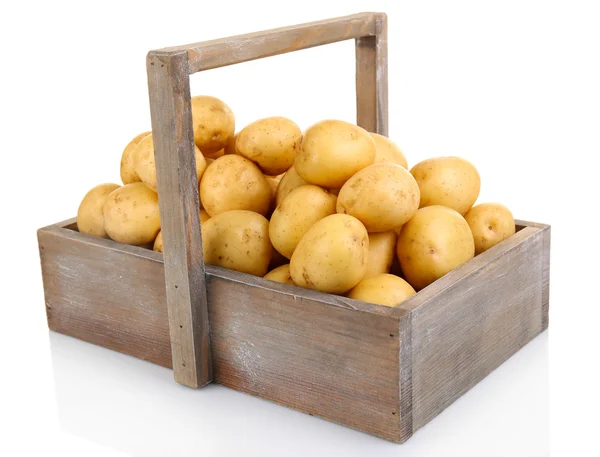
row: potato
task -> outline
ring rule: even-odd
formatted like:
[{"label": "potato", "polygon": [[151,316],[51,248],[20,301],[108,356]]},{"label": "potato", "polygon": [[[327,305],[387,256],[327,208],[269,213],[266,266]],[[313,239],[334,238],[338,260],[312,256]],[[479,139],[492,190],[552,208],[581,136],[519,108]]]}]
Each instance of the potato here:
[{"label": "potato", "polygon": [[363,278],[366,272],[369,247],[368,233],[362,223],[352,216],[340,214],[333,214],[322,219],[312,226],[301,239],[291,258],[290,265],[290,271],[292,279],[298,286],[330,293],[341,294],[346,292],[358,284]]},{"label": "potato", "polygon": [[397,276],[389,274],[380,274],[369,278],[366,278],[361,281],[352,289],[348,292],[347,297],[390,307],[395,307],[416,293],[413,287],[403,279]]},{"label": "potato", "polygon": [[360,170],[375,162],[376,151],[375,142],[368,132],[357,126],[340,120],[325,120],[317,123],[307,129],[302,139],[301,144],[296,156],[295,167],[296,171],[303,179],[309,183],[332,189],[340,188],[350,177]]},{"label": "potato", "polygon": [[475,248],[475,255],[480,254],[515,233],[515,222],[512,214],[508,208],[498,203],[484,203],[472,207],[465,215],[465,219],[471,229],[474,238]]},{"label": "potato", "polygon": [[417,212],[419,205],[419,188],[415,180],[407,170],[399,165],[387,162],[383,162],[369,166],[358,172],[347,181],[339,192],[337,203],[337,212],[351,215],[359,219],[365,226],[369,232],[380,232],[392,230],[407,222]]},{"label": "potato", "polygon": [[271,203],[272,190],[264,175],[254,163],[245,158],[238,155],[224,155],[213,162],[206,170],[200,183],[200,197],[203,207],[211,217],[223,212],[233,210],[250,210],[264,215],[268,213]]},{"label": "potato", "polygon": [[265,174],[273,176],[286,172],[294,164],[296,153],[302,133],[299,127],[292,121],[283,117],[270,117],[258,120],[248,125],[238,133],[235,147],[236,153],[256,163]]},{"label": "potato", "polygon": [[419,163],[410,170],[419,185],[421,197],[420,202],[420,208],[435,205],[442,205],[453,209],[463,215],[468,211],[478,198],[480,187],[480,177],[478,172],[472,164],[464,159],[457,157],[440,157],[426,160]]},{"label": "potato", "polygon": [[161,252],[162,254],[163,250],[162,233],[162,229],[161,231],[159,231],[157,236],[154,242],[153,249],[154,251]]},{"label": "potato", "polygon": [[202,224],[209,220],[210,218],[209,214],[203,209],[201,209],[200,212],[200,219]]},{"label": "potato", "polygon": [[235,146],[239,132],[230,137],[230,138],[227,144],[223,150],[224,151],[224,155],[230,154],[234,154],[236,153]]},{"label": "potato", "polygon": [[336,197],[317,186],[311,185],[304,185],[293,190],[274,211],[270,219],[269,236],[274,248],[284,256],[290,258],[304,234],[318,221],[325,217],[335,213]]},{"label": "potato", "polygon": [[149,130],[148,132],[144,132],[138,135],[129,142],[123,151],[120,166],[120,176],[123,184],[127,184],[141,181],[135,170],[133,154],[140,141],[151,133]]},{"label": "potato", "polygon": [[396,233],[393,231],[386,231],[388,232],[373,233],[369,233],[369,252],[368,257],[367,270],[364,278],[372,277],[381,274],[390,272],[390,269],[394,259],[396,249],[397,237]]},{"label": "potato", "polygon": [[221,149],[213,153],[206,152],[202,154],[207,160],[211,159],[213,160],[222,156],[225,154],[225,149]]},{"label": "potato", "polygon": [[272,254],[272,248],[268,235],[268,220],[263,216],[255,212],[243,210],[233,210],[220,213],[210,218],[202,227],[202,236],[205,264],[215,265],[245,273],[261,276],[266,275]]},{"label": "potato", "polygon": [[279,206],[291,191],[300,186],[308,184],[305,180],[300,177],[293,166],[283,175],[280,181],[277,188],[276,193],[276,206]]},{"label": "potato", "polygon": [[132,183],[123,186],[109,194],[103,209],[105,229],[110,238],[118,242],[136,245],[144,245],[154,241],[160,229],[160,221],[158,199],[157,193],[150,189],[143,183]]},{"label": "potato", "polygon": [[[152,134],[149,134],[140,141],[133,154],[135,170],[141,181],[154,191],[157,191],[157,178],[153,140]],[[197,147],[195,147],[197,178],[199,182],[204,172],[207,167],[206,160]]]},{"label": "potato", "polygon": [[270,212],[274,211],[277,205],[276,204],[276,193],[278,185],[279,185],[280,179],[279,177],[275,177],[265,176],[266,179],[270,186],[271,190],[271,197]]},{"label": "potato", "polygon": [[272,270],[263,277],[269,280],[292,285],[296,285],[292,279],[290,273],[290,268],[289,264],[284,264]]},{"label": "potato", "polygon": [[77,225],[79,232],[90,235],[100,237],[108,237],[104,227],[104,222],[103,207],[109,194],[120,187],[122,187],[117,184],[108,183],[99,185],[87,192],[79,206],[77,216]]},{"label": "potato", "polygon": [[474,256],[474,242],[469,226],[463,217],[457,212],[445,206],[434,205],[419,209],[414,217],[404,225],[398,239],[397,248],[397,253],[405,278],[415,289],[420,290],[455,268],[465,263]]},{"label": "potato", "polygon": [[217,152],[226,147],[235,130],[235,117],[229,106],[217,98],[209,96],[195,96],[191,98],[192,119],[194,134],[194,141],[196,145],[205,155],[209,156]]},{"label": "potato", "polygon": [[375,163],[386,162],[396,163],[404,168],[408,169],[408,163],[402,151],[395,143],[385,136],[374,133],[370,133],[375,142],[376,150]]}]

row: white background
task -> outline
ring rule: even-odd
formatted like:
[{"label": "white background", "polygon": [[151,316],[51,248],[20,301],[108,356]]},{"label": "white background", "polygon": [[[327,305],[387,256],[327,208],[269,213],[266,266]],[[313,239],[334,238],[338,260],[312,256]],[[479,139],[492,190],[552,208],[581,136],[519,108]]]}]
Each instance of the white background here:
[{"label": "white background", "polygon": [[[1,285],[0,455],[118,456],[266,455],[497,456],[597,456],[598,396],[598,274],[600,114],[600,16],[597,2],[569,1],[437,1],[303,2],[267,1],[70,2],[55,0],[46,2],[2,2],[0,9],[0,87]],[[144,56],[152,49],[364,11],[386,11],[389,16],[390,137],[403,148],[411,165],[430,156],[461,155],[476,164],[482,177],[481,201],[502,201],[517,217],[552,224],[551,327],[412,438],[402,447],[214,385],[196,392],[173,383],[171,371],[47,331],[35,229],[74,216],[81,199],[90,187],[103,182],[119,182],[119,157],[127,141],[150,126]],[[346,42],[213,71],[192,77],[192,93],[217,95],[233,108],[240,128],[251,120],[268,115],[285,115],[304,128],[322,118],[354,119],[354,44]]]}]

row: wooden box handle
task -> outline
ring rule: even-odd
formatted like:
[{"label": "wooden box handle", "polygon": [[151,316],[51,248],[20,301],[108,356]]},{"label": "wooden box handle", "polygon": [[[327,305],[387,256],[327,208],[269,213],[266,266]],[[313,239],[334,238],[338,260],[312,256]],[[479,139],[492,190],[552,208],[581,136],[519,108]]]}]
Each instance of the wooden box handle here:
[{"label": "wooden box handle", "polygon": [[189,75],[197,72],[350,39],[356,39],[356,80],[357,124],[369,131],[387,135],[388,127],[387,98],[387,16],[383,13],[361,13],[353,15],[210,41],[152,51],[147,55],[147,70],[163,242],[167,303],[174,376],[176,381],[189,387],[198,387],[212,381],[212,369],[206,287],[199,213],[199,200],[195,161]]}]

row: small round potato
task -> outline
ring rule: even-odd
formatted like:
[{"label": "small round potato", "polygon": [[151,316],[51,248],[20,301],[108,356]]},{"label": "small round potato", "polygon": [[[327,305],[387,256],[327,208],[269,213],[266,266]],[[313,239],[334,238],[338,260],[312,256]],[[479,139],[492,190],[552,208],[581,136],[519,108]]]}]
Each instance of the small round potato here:
[{"label": "small round potato", "polygon": [[236,153],[235,146],[239,132],[230,137],[230,138],[227,144],[223,150],[224,151],[224,155],[230,154],[234,154]]},{"label": "small round potato", "polygon": [[108,183],[99,185],[87,192],[79,206],[77,216],[77,222],[78,232],[99,237],[108,237],[104,227],[104,221],[103,208],[109,194],[122,186],[116,184]]},{"label": "small round potato", "polygon": [[298,146],[302,133],[299,127],[292,121],[283,117],[270,117],[258,120],[248,125],[238,133],[235,147],[236,153],[256,163],[266,175],[273,176],[286,172],[294,163]]},{"label": "small round potato", "polygon": [[140,134],[131,140],[124,149],[122,154],[120,166],[120,174],[123,184],[127,184],[135,182],[140,182],[141,180],[135,171],[134,158],[133,154],[140,141],[152,132],[148,131]]},{"label": "small round potato", "polygon": [[363,224],[357,219],[349,215],[333,214],[322,219],[312,226],[302,238],[291,258],[290,265],[291,277],[298,286],[330,293],[341,294],[346,292],[358,284],[364,277],[366,270],[369,247],[368,234]]},{"label": "small round potato", "polygon": [[360,170],[374,163],[376,152],[375,142],[368,132],[357,126],[340,120],[327,120],[316,123],[306,130],[296,157],[295,168],[298,174],[309,183],[332,189],[340,188],[349,178]]},{"label": "small round potato", "polygon": [[374,133],[369,133],[375,141],[376,151],[375,163],[386,162],[396,163],[406,169],[408,169],[408,163],[402,151],[395,143],[385,136]]},{"label": "small round potato", "polygon": [[227,145],[235,130],[235,117],[229,106],[219,99],[211,96],[195,96],[191,98],[192,118],[194,133],[194,140],[196,145],[207,157],[223,149]]},{"label": "small round potato", "polygon": [[336,197],[319,187],[312,185],[304,185],[293,190],[274,211],[270,219],[269,234],[271,242],[276,250],[286,257],[290,258],[304,234],[318,221],[325,217],[335,213]]},{"label": "small round potato", "polygon": [[476,168],[468,161],[459,157],[439,157],[423,161],[414,166],[410,171],[419,185],[421,198],[420,207],[436,205],[446,206],[453,209],[463,215],[470,209],[477,199],[480,191],[480,177]]},{"label": "small round potato", "polygon": [[397,246],[397,253],[405,279],[417,290],[422,289],[455,268],[465,263],[474,256],[474,242],[469,226],[463,217],[457,212],[445,206],[435,205],[419,209],[413,218],[404,225],[399,236]]},{"label": "small round potato", "polygon": [[369,250],[367,268],[365,278],[373,277],[380,274],[389,273],[394,259],[396,248],[397,236],[394,230],[390,231],[377,233],[369,233]]},{"label": "small round potato", "polygon": [[387,162],[383,162],[368,166],[351,177],[340,190],[337,202],[337,212],[351,215],[359,219],[365,226],[369,232],[380,232],[392,230],[407,222],[417,212],[419,205],[419,188],[415,180],[407,170],[399,165]]},{"label": "small round potato", "polygon": [[213,153],[207,153],[209,152],[203,153],[202,153],[206,160],[213,160],[225,155],[225,149],[221,149]]},{"label": "small round potato", "polygon": [[157,193],[150,189],[143,183],[130,183],[110,193],[104,206],[103,212],[106,232],[114,241],[135,245],[142,245],[152,243],[155,239],[160,229],[160,221],[158,199]]},{"label": "small round potato", "polygon": [[264,278],[269,280],[291,285],[296,285],[291,277],[290,272],[290,264],[284,264],[272,270],[265,275]]},{"label": "small round potato", "polygon": [[271,203],[272,190],[270,185],[261,171],[254,163],[245,158],[238,155],[224,155],[213,162],[206,170],[200,183],[200,197],[203,207],[211,217],[223,212],[233,210],[250,210],[264,215],[268,213]]},{"label": "small round potato", "polygon": [[202,224],[209,220],[210,219],[210,215],[203,209],[201,209],[200,212],[200,219]]},{"label": "small round potato", "polygon": [[268,212],[272,213],[275,209],[277,205],[276,204],[276,192],[281,178],[278,176],[273,177],[271,176],[265,176],[265,177],[271,188],[271,200],[270,211]]},{"label": "small round potato", "polygon": [[[152,134],[149,134],[140,141],[134,152],[134,160],[135,170],[141,181],[154,191],[157,191],[157,176],[153,140]],[[199,182],[207,166],[206,160],[197,147],[195,147],[197,180]]]},{"label": "small round potato", "polygon": [[255,212],[242,210],[232,210],[215,215],[202,225],[202,236],[205,264],[214,265],[262,277],[267,273],[272,254],[272,248],[268,235],[268,220],[263,216]]},{"label": "small round potato", "polygon": [[300,177],[293,166],[281,177],[280,181],[276,190],[276,206],[279,206],[282,202],[288,195],[291,191],[300,186],[308,184],[305,180]]},{"label": "small round potato", "polygon": [[154,242],[153,249],[154,251],[161,252],[162,254],[163,250],[162,233],[162,229],[161,231],[159,231],[157,236]]},{"label": "small round potato", "polygon": [[390,307],[395,307],[416,293],[413,287],[403,279],[397,276],[390,274],[379,274],[379,275],[364,279],[348,292],[347,297]]},{"label": "small round potato", "polygon": [[482,253],[515,233],[515,222],[512,214],[508,208],[498,203],[483,203],[473,207],[465,214],[465,218],[471,229],[474,238],[475,246],[475,255]]}]

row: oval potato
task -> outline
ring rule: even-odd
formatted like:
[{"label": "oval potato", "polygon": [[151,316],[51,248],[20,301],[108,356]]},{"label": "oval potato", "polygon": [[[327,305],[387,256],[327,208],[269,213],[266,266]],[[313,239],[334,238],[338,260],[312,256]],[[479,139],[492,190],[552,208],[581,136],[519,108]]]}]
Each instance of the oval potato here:
[{"label": "oval potato", "polygon": [[388,138],[382,135],[375,133],[370,133],[374,140],[375,141],[376,149],[375,163],[386,162],[396,163],[406,169],[408,169],[408,164],[405,156],[401,149],[392,141]]},{"label": "oval potato", "polygon": [[465,219],[471,229],[474,238],[475,248],[475,255],[482,253],[515,233],[515,222],[512,214],[508,208],[498,203],[484,203],[472,207],[465,215]]},{"label": "oval potato", "polygon": [[272,270],[265,275],[264,278],[269,280],[291,285],[296,285],[291,277],[290,272],[290,268],[289,264],[284,264]]},{"label": "oval potato", "polygon": [[367,278],[386,273],[389,273],[393,262],[396,250],[397,236],[394,230],[390,231],[377,233],[369,233],[369,252],[368,257],[367,270],[364,278]]},{"label": "oval potato", "polygon": [[79,206],[77,216],[77,222],[78,232],[99,237],[108,237],[104,227],[104,219],[103,208],[109,194],[122,186],[116,184],[108,183],[99,185],[91,189],[84,197]]},{"label": "oval potato", "polygon": [[162,230],[160,230],[157,235],[155,241],[154,240],[153,250],[159,252],[163,252],[162,232]]},{"label": "oval potato", "polygon": [[229,106],[219,99],[211,96],[195,96],[191,98],[192,119],[194,134],[194,141],[197,147],[205,154],[209,157],[221,150],[227,145],[235,130],[235,117]]},{"label": "oval potato", "polygon": [[151,130],[138,135],[129,142],[123,151],[120,166],[120,176],[123,184],[127,184],[135,182],[142,182],[135,170],[134,157],[133,153],[140,141],[151,133]]},{"label": "oval potato", "polygon": [[395,307],[416,293],[413,287],[403,279],[397,276],[389,274],[381,274],[364,279],[348,292],[347,297],[390,307]]},{"label": "oval potato", "polygon": [[300,177],[293,166],[282,176],[279,182],[278,186],[276,190],[276,206],[279,206],[286,197],[288,196],[291,191],[300,186],[308,184],[304,179]]}]

